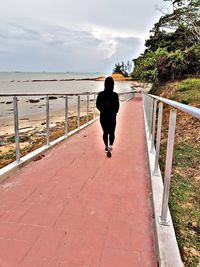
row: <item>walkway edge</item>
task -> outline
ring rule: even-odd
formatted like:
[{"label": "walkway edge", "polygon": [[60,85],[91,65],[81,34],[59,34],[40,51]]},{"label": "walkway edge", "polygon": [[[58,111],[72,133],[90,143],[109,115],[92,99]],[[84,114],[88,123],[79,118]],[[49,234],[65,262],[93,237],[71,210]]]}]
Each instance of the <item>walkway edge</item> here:
[{"label": "walkway edge", "polygon": [[99,117],[97,115],[97,117],[85,124],[80,127],[80,129],[78,128],[70,132],[69,132],[67,136],[63,136],[51,142],[50,142],[49,146],[47,146],[45,145],[37,149],[32,152],[21,158],[19,163],[16,163],[16,161],[9,164],[1,169],[0,170],[0,182],[4,181],[6,179],[15,171],[23,167],[33,160],[42,153],[44,153],[52,148],[59,143],[65,140],[69,137],[83,129],[96,121]]},{"label": "walkway edge", "polygon": [[159,224],[159,216],[161,215],[162,201],[163,187],[163,183],[161,173],[159,168],[159,175],[157,176],[153,175],[153,171],[155,159],[155,154],[151,153],[151,140],[148,139],[149,134],[148,131],[147,122],[143,108],[144,119],[145,127],[146,141],[148,153],[149,172],[151,181],[153,206],[155,219],[155,236],[157,252],[157,259],[160,267],[182,267],[184,266],[181,258],[174,229],[172,220],[169,208],[168,211],[168,217],[170,221],[170,226],[164,226]]}]

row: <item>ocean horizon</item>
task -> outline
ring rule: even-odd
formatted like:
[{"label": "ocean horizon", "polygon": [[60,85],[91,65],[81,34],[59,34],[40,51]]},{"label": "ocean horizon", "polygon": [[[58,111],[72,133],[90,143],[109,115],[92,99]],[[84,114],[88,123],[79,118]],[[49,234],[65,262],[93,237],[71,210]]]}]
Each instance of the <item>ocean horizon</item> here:
[{"label": "ocean horizon", "polygon": [[111,74],[99,72],[48,72],[44,71],[40,72],[32,72],[12,71],[1,71],[0,74],[0,82],[12,82],[16,81],[18,82],[22,81],[22,82],[26,81],[39,80],[47,80],[58,79],[56,80],[65,79],[76,79],[93,78],[101,76],[108,76]]},{"label": "ocean horizon", "polygon": [[[87,72],[83,73],[71,72],[6,72],[0,72],[0,119],[5,119],[9,117],[13,116],[12,97],[2,96],[5,94],[15,95],[22,94],[32,94],[30,93],[39,94],[56,94],[56,93],[65,95],[66,94],[71,94],[99,92],[104,90],[104,80],[96,81],[95,78],[111,75],[103,73],[97,72],[92,73]],[[19,111],[20,115],[24,115],[37,113],[45,110],[44,100],[40,99],[40,97],[34,96],[36,97],[25,96],[23,97],[18,97],[19,101]],[[131,81],[115,81],[115,86],[114,90],[118,93],[123,92],[127,92],[131,91]],[[62,97],[58,97],[55,101],[51,101],[51,109],[55,110],[63,107],[63,101]],[[40,102],[35,104],[30,104],[30,99],[34,99],[33,98],[38,100]],[[72,104],[75,104],[77,100],[76,97],[70,100]]]}]

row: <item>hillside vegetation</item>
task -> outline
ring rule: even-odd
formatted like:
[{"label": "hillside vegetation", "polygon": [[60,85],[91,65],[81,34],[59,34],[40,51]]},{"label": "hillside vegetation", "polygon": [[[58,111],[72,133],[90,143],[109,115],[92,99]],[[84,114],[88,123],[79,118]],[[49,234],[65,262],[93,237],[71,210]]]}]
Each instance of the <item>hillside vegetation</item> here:
[{"label": "hillside vegetation", "polygon": [[145,43],[146,48],[143,54],[142,54],[137,58],[133,60],[134,64],[134,68],[131,74],[133,78],[151,82],[156,86],[166,82],[172,81],[185,78],[189,76],[194,76],[199,77],[200,73],[200,15],[199,0],[166,0],[171,3],[173,7],[173,12],[162,16],[150,32],[150,36]]}]

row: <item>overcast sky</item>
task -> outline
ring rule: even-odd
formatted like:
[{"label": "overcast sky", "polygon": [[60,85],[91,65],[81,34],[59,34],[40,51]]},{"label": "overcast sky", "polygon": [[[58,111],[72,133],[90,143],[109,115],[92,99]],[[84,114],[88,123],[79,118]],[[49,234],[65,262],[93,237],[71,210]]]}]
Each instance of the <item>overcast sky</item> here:
[{"label": "overcast sky", "polygon": [[115,63],[119,61],[126,61],[134,58],[144,51],[144,41],[149,36],[149,31],[158,20],[161,14],[155,7],[167,6],[163,0],[126,0],[122,1],[114,0],[0,0],[0,71],[75,71],[88,72],[92,71],[107,72],[111,72]]}]

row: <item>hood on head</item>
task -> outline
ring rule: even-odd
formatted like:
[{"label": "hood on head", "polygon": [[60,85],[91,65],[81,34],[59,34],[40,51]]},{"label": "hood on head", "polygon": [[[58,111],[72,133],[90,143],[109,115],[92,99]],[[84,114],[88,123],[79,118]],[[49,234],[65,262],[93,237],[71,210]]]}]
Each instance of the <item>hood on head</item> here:
[{"label": "hood on head", "polygon": [[108,77],[105,79],[104,86],[104,91],[110,93],[112,93],[114,88],[114,81],[112,77]]}]

